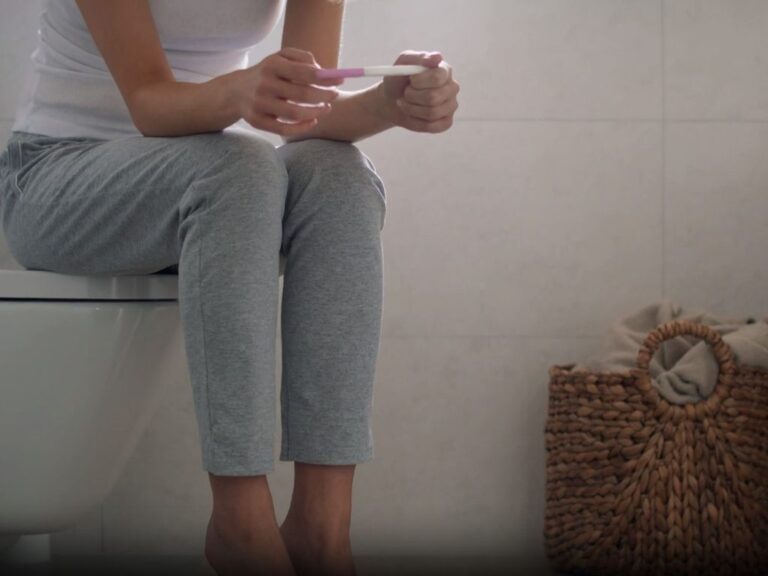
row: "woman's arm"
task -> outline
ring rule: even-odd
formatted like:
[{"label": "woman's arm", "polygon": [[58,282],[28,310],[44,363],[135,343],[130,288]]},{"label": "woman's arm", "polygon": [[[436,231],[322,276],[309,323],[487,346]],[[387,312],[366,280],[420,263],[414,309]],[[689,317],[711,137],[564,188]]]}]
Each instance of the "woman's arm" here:
[{"label": "woman's arm", "polygon": [[85,21],[125,101],[135,125],[145,135],[177,135],[218,130],[237,121],[237,112],[226,96],[228,91],[221,85],[228,81],[227,77],[218,78],[209,83],[197,84],[176,82],[160,43],[148,2],[131,0],[76,0]]},{"label": "woman's arm", "polygon": [[[175,136],[222,130],[242,118],[255,127],[283,135],[298,134],[312,127],[318,118],[329,113],[329,106],[307,107],[289,103],[285,100],[314,104],[328,103],[337,97],[337,90],[316,85],[331,86],[340,82],[315,81],[316,65],[312,64],[311,56],[299,50],[286,49],[269,56],[255,66],[219,76],[205,83],[179,82],[175,80],[162,48],[147,0],[76,0],[85,21],[121,93],[136,127],[144,136]],[[299,122],[295,124],[277,122],[277,116]]]}]

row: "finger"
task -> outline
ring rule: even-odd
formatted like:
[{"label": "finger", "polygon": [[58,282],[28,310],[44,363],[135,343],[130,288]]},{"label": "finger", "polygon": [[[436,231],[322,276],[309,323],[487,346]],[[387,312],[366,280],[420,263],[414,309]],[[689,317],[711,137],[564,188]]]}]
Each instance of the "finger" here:
[{"label": "finger", "polygon": [[316,71],[320,68],[307,64],[286,60],[282,60],[277,64],[273,70],[275,75],[280,79],[304,84],[313,84],[317,82],[316,75]]},{"label": "finger", "polygon": [[443,55],[439,52],[429,52],[423,64],[429,67],[437,67],[443,60]]},{"label": "finger", "polygon": [[273,99],[266,103],[264,107],[265,111],[274,116],[293,121],[305,121],[321,117],[329,113],[331,109],[331,105],[327,103],[317,106],[302,106],[285,100]]},{"label": "finger", "polygon": [[308,51],[291,47],[286,47],[279,50],[278,54],[290,60],[312,64],[317,64],[313,54]]},{"label": "finger", "polygon": [[[285,47],[275,54],[281,56],[289,60],[303,63],[313,65],[316,70],[322,69],[321,68],[311,52],[291,47]],[[312,83],[325,86],[337,86],[342,84],[345,80],[345,78],[336,78],[318,79],[316,78]]]},{"label": "finger", "polygon": [[430,122],[439,120],[453,114],[458,109],[458,104],[454,99],[437,106],[424,106],[415,104],[411,104],[403,100],[399,100],[398,105],[402,111],[411,117]]},{"label": "finger", "polygon": [[284,136],[289,136],[301,134],[313,128],[317,123],[317,119],[313,119],[305,122],[295,123],[289,123],[281,122],[275,117],[265,114],[260,114],[249,123],[255,128],[264,130]]},{"label": "finger", "polygon": [[459,87],[457,83],[453,82],[438,88],[430,89],[418,89],[411,86],[406,87],[403,93],[403,99],[411,103],[426,106],[436,106],[442,104],[456,96],[459,91]]},{"label": "finger", "polygon": [[315,104],[325,102],[331,102],[337,98],[340,93],[334,88],[322,88],[314,86],[285,81],[277,79],[273,85],[268,85],[270,93],[283,99],[301,103]]},{"label": "finger", "polygon": [[394,64],[413,64],[424,65],[430,67],[436,67],[442,59],[442,54],[438,52],[417,51],[411,50],[406,50],[399,55]]},{"label": "finger", "polygon": [[448,116],[446,117],[432,122],[416,119],[409,119],[406,128],[417,132],[437,133],[446,131],[453,125],[453,116]]},{"label": "finger", "polygon": [[451,78],[450,66],[446,62],[441,62],[439,66],[419,73],[410,77],[410,85],[417,89],[436,88],[441,86],[449,82]]},{"label": "finger", "polygon": [[420,64],[428,57],[429,53],[427,52],[410,50],[406,50],[399,55],[395,62],[395,65],[399,65]]}]

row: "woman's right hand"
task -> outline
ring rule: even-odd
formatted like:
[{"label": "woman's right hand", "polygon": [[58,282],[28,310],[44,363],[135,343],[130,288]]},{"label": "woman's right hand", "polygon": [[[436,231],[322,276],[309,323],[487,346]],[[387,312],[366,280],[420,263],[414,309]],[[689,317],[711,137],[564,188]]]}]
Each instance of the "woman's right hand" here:
[{"label": "woman's right hand", "polygon": [[[321,68],[310,51],[287,47],[268,56],[256,65],[232,74],[234,80],[231,95],[234,99],[234,104],[241,118],[254,127],[284,136],[296,135],[307,131],[316,125],[319,119],[331,111],[331,102],[337,98],[338,92],[334,87],[343,83],[343,79],[317,80],[315,72]],[[289,121],[283,123],[278,118]]]}]

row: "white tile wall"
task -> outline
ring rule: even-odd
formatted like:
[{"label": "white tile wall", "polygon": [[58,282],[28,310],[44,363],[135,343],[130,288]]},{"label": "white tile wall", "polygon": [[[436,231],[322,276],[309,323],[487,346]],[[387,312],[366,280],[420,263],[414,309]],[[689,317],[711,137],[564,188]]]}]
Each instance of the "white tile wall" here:
[{"label": "white tile wall", "polygon": [[[385,224],[385,335],[597,335],[617,315],[661,294],[661,122],[459,122],[452,130],[439,137],[392,131],[361,143],[361,148],[372,158],[388,187],[388,212]],[[403,162],[403,158],[418,158],[418,162]]]},{"label": "white tile wall", "polygon": [[525,556],[532,546],[541,546],[544,474],[543,423],[540,415],[546,413],[547,367],[568,358],[578,358],[595,347],[592,339],[548,339],[501,337],[449,337],[385,338],[375,406],[376,460],[357,472],[355,534],[362,554],[476,554]]},{"label": "white tile wall", "polygon": [[[460,119],[450,132],[436,136],[392,131],[359,143],[375,162],[387,185],[384,324],[374,408],[375,461],[358,468],[354,491],[353,545],[358,554],[534,554],[541,557],[545,475],[544,431],[548,366],[578,361],[593,352],[610,322],[660,298],[721,313],[765,315],[768,277],[760,260],[768,239],[761,217],[768,211],[766,152],[768,4],[756,0],[359,0],[348,6],[341,65],[391,62],[404,49],[442,50],[462,84]],[[211,502],[206,476],[201,470],[190,384],[183,376],[168,385],[166,396],[114,492],[99,511],[53,539],[56,553],[94,551],[133,554],[199,554]],[[34,35],[35,2],[14,0],[0,24],[0,74],[0,131],[8,132],[13,96]],[[292,465],[279,462],[270,480],[279,518],[288,510]],[[280,47],[279,27],[254,53],[254,61]],[[355,89],[369,81],[348,82]]]},{"label": "white tile wall", "polygon": [[669,118],[695,119],[768,120],[768,58],[766,54],[766,30],[768,26],[768,4],[763,0],[668,0],[665,4],[666,56],[666,75],[667,79],[666,112]]},{"label": "white tile wall", "polygon": [[768,228],[765,224],[765,215],[768,211],[768,165],[765,161],[768,144],[768,123],[672,123],[667,127],[666,232],[665,267],[667,271],[665,289],[670,298],[701,308],[724,314],[754,314],[760,317],[768,316],[768,268],[763,257],[768,245]]},{"label": "white tile wall", "polygon": [[3,15],[0,21],[0,74],[2,80],[0,92],[0,119],[12,118],[15,113],[18,96],[28,70],[27,62],[35,46],[37,20],[43,4],[42,0],[5,0],[3,7]]},{"label": "white tile wall", "polygon": [[455,67],[456,78],[462,85],[460,118],[659,118],[661,113],[661,2],[645,0],[484,0],[472,2],[460,0],[389,0],[351,3],[349,7],[344,39],[344,60],[347,65],[362,65],[369,62],[391,63],[403,49],[440,50]]}]

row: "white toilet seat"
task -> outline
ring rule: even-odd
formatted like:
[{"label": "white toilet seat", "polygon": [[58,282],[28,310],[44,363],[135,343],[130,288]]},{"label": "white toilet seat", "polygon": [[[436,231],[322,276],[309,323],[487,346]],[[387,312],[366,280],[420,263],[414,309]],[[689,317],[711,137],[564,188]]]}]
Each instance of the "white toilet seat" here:
[{"label": "white toilet seat", "polygon": [[115,276],[88,276],[61,274],[47,271],[10,269],[0,271],[0,301],[9,299],[40,300],[178,300],[178,274],[158,274]]}]

